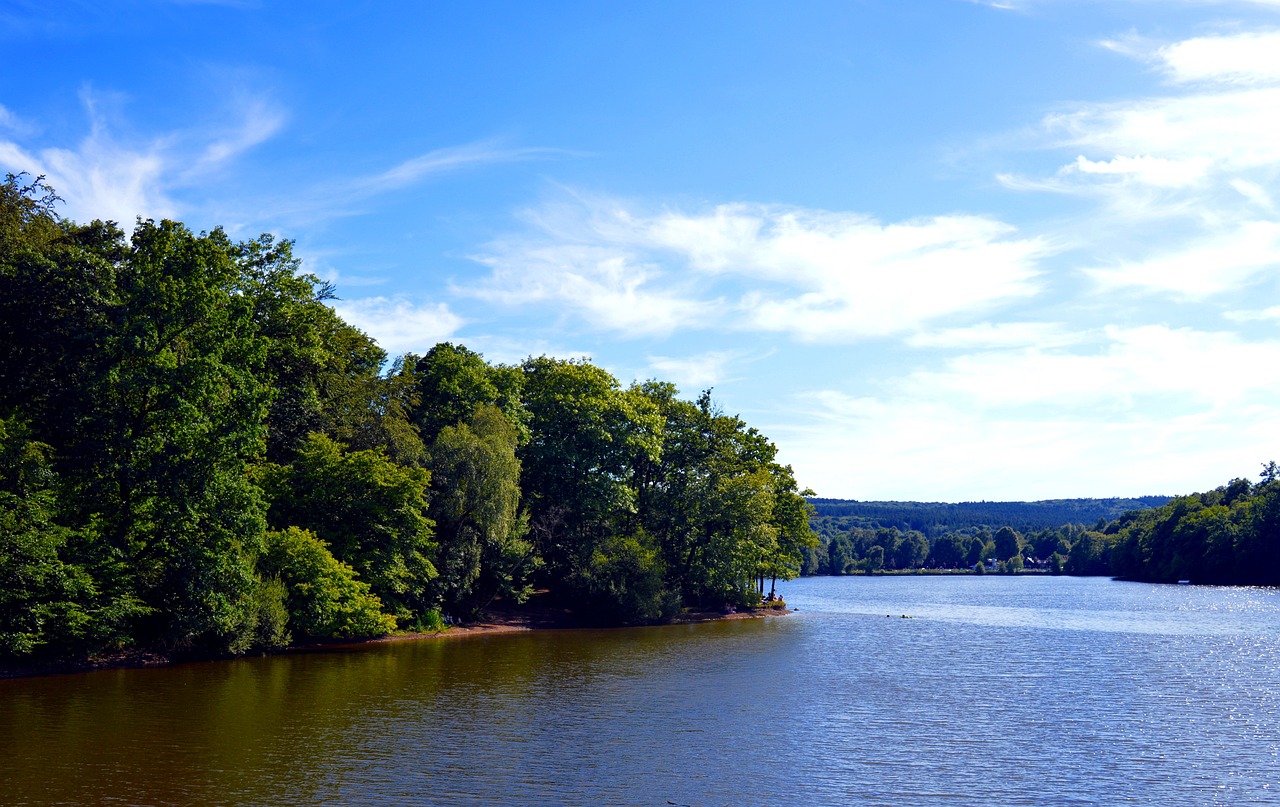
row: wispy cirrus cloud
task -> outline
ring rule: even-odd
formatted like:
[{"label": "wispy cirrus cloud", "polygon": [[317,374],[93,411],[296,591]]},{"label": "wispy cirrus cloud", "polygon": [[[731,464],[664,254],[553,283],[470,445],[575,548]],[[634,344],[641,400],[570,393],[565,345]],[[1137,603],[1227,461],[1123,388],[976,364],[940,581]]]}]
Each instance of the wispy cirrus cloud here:
[{"label": "wispy cirrus cloud", "polygon": [[[1280,0],[1128,0],[1135,5],[1176,4],[1191,6],[1197,5],[1229,7],[1233,6],[1244,7],[1256,6],[1280,9]],[[1064,0],[969,0],[969,2],[998,9],[1014,11],[1055,4],[1063,4]],[[1065,0],[1075,5],[1089,2],[1096,4],[1115,2],[1113,0]]]},{"label": "wispy cirrus cloud", "polygon": [[1062,191],[1105,190],[1118,195],[1142,191],[1141,186],[1209,194],[1256,171],[1270,175],[1280,168],[1280,143],[1271,135],[1280,125],[1280,58],[1280,31],[1248,31],[1235,34],[1196,38],[1163,44],[1134,39],[1104,41],[1101,45],[1154,65],[1170,80],[1171,92],[1162,95],[1116,102],[1077,105],[1048,115],[1040,123],[1044,149],[1076,151],[1076,156],[1051,178],[1028,178],[1006,173],[999,178],[1010,188]]},{"label": "wispy cirrus cloud", "polygon": [[379,198],[393,192],[413,187],[456,172],[481,170],[486,167],[525,161],[575,155],[570,151],[552,148],[511,146],[498,139],[486,139],[470,143],[433,149],[372,173],[342,178],[327,177],[302,191],[294,190],[282,196],[269,197],[256,203],[255,218],[265,221],[281,222],[288,226],[304,228],[331,220],[367,214],[379,204]]},{"label": "wispy cirrus cloud", "polygon": [[1086,149],[1063,169],[1063,173],[1103,179],[1129,178],[1169,187],[1192,186],[1213,175],[1280,166],[1280,145],[1269,135],[1280,122],[1280,87],[1256,87],[1193,93],[1121,103],[1090,105],[1045,117],[1042,127],[1056,149]]},{"label": "wispy cirrus cloud", "polygon": [[981,216],[940,216],[887,224],[861,214],[738,203],[691,213],[675,210],[647,213],[615,200],[581,198],[577,204],[548,206],[527,212],[528,231],[497,241],[474,259],[491,269],[491,277],[479,284],[458,288],[457,292],[510,306],[547,303],[566,308],[595,327],[635,335],[713,328],[783,333],[807,342],[844,342],[908,332],[940,318],[971,315],[995,305],[1036,294],[1039,259],[1054,250],[1045,239],[1019,237],[1012,226]]},{"label": "wispy cirrus cloud", "polygon": [[436,149],[403,161],[392,167],[375,175],[356,179],[351,184],[351,190],[371,194],[392,190],[412,185],[434,176],[463,169],[567,154],[564,150],[534,147],[509,147],[496,140],[486,140],[457,146]]},{"label": "wispy cirrus cloud", "polygon": [[943,397],[951,400],[962,399],[981,409],[1035,406],[1044,411],[1057,409],[1085,412],[1095,411],[1080,404],[1100,404],[1107,412],[1169,410],[1178,414],[1208,409],[1234,410],[1265,401],[1280,382],[1280,341],[1251,342],[1231,332],[1148,325],[1133,327],[1108,326],[1090,334],[1080,334],[1080,342],[1064,350],[1032,345],[1011,350],[985,350],[950,358],[940,370],[917,371],[901,381],[900,391],[911,397]]},{"label": "wispy cirrus cloud", "polygon": [[27,121],[18,116],[9,109],[3,105],[0,105],[0,130],[7,130],[12,136],[24,136],[29,135],[34,131],[34,127]]},{"label": "wispy cirrus cloud", "polygon": [[[86,88],[81,95],[90,131],[73,147],[59,146],[28,147],[10,139],[0,140],[0,166],[8,171],[44,174],[66,203],[61,213],[77,221],[98,218],[116,221],[127,229],[137,217],[176,217],[183,212],[174,192],[199,181],[281,130],[285,117],[282,111],[265,99],[242,94],[227,112],[233,124],[166,133],[146,138],[120,137],[111,115],[103,111],[102,96]],[[17,134],[31,134],[31,126]]]},{"label": "wispy cirrus cloud", "polygon": [[1001,175],[997,178],[1009,189],[1072,194],[1099,201],[1090,221],[1074,223],[1074,231],[1090,230],[1092,257],[1079,269],[1102,292],[1130,291],[1165,294],[1187,302],[1246,290],[1280,265],[1280,230],[1273,195],[1280,169],[1280,78],[1280,30],[1266,29],[1196,37],[1168,43],[1153,42],[1134,36],[1103,42],[1103,46],[1152,65],[1165,77],[1167,90],[1157,95],[1124,101],[1079,105],[1047,115],[1040,123],[1041,150],[1075,155],[1052,176]]},{"label": "wispy cirrus cloud", "polygon": [[[193,205],[184,203],[184,190],[207,189],[210,180],[248,152],[279,134],[288,122],[287,112],[267,95],[240,86],[252,82],[234,73],[218,77],[232,85],[216,123],[137,135],[118,112],[122,98],[86,88],[80,94],[89,130],[75,145],[38,144],[38,126],[0,105],[0,169],[45,175],[66,203],[61,212],[73,220],[111,219],[127,227],[137,218],[190,216]],[[362,213],[381,195],[426,182],[444,174],[492,165],[571,154],[565,150],[513,146],[491,139],[428,151],[366,176],[329,178],[303,191],[292,185],[285,194],[258,193],[221,202],[206,194],[198,206],[210,208],[219,223],[231,224],[232,228],[287,225],[300,226]]]},{"label": "wispy cirrus cloud", "polygon": [[1280,322],[1280,305],[1275,305],[1265,309],[1241,310],[1236,310],[1225,312],[1224,317],[1230,321],[1239,322],[1245,322],[1275,320]]}]

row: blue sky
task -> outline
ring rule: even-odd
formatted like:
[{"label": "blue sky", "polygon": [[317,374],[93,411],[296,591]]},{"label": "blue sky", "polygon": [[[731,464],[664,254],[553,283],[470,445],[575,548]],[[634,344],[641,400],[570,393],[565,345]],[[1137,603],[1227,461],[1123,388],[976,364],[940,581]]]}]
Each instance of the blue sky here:
[{"label": "blue sky", "polygon": [[67,2],[9,1],[0,11],[0,169],[47,174],[72,219],[166,217],[248,238],[264,231],[294,239],[307,269],[337,284],[339,311],[396,355],[453,339],[505,363],[533,354],[590,357],[622,380],[671,379],[690,397],[709,386],[723,406],[771,436],[802,483],[829,497],[961,501],[1182,493],[1214,487],[1280,456],[1280,0],[955,0],[804,2]]}]

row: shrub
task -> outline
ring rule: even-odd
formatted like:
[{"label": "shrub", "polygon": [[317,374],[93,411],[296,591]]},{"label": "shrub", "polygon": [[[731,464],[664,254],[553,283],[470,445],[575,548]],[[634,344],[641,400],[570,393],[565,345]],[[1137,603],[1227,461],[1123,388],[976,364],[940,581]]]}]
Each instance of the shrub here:
[{"label": "shrub", "polygon": [[382,612],[382,603],[351,567],[335,558],[324,543],[311,532],[294,527],[283,530],[267,532],[266,550],[260,565],[264,576],[277,577],[287,589],[287,601],[290,623],[299,633],[312,638],[342,638],[383,635],[395,629],[395,617]]}]

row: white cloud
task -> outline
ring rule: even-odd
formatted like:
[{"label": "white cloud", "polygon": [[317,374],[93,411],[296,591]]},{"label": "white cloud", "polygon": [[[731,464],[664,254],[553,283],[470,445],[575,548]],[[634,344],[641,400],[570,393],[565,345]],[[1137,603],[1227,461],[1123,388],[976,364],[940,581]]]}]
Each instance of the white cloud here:
[{"label": "white cloud", "polygon": [[1280,87],[1266,87],[1199,93],[1121,103],[1084,106],[1072,112],[1049,115],[1044,121],[1045,131],[1059,138],[1057,146],[1079,148],[1105,157],[1116,166],[1135,168],[1149,166],[1147,174],[1167,181],[1181,175],[1195,180],[1211,170],[1242,170],[1280,164],[1280,141],[1272,136],[1280,124]]},{"label": "white cloud", "polygon": [[1036,293],[1037,260],[1051,251],[1047,241],[1017,237],[1012,226],[979,216],[947,216],[884,224],[864,215],[744,204],[723,205],[703,213],[666,212],[648,216],[613,201],[587,200],[576,208],[548,207],[528,215],[536,229],[526,236],[506,238],[475,259],[494,270],[488,282],[464,291],[506,305],[548,301],[562,304],[597,327],[632,334],[666,334],[684,328],[723,328],[786,333],[805,341],[845,341],[909,332],[941,317],[966,315]]},{"label": "white cloud", "polygon": [[436,149],[401,161],[384,170],[360,176],[339,178],[325,177],[308,188],[291,191],[285,195],[257,201],[256,218],[273,222],[283,222],[292,228],[303,228],[335,219],[366,214],[375,207],[375,200],[382,195],[429,181],[443,174],[501,164],[572,153],[563,150],[537,147],[506,147],[493,139]]},{"label": "white cloud", "polygon": [[1156,44],[1134,36],[1104,45],[1134,58],[1155,63],[1172,81],[1169,95],[1098,104],[1084,104],[1042,119],[1043,148],[1075,155],[1051,177],[1027,177],[1006,173],[996,178],[1008,189],[1073,195],[1099,204],[1063,233],[1087,244],[1092,257],[1081,271],[1103,292],[1134,291],[1169,295],[1186,302],[1239,292],[1257,283],[1280,264],[1280,229],[1273,197],[1280,168],[1280,34],[1270,29]]},{"label": "white cloud", "polygon": [[58,212],[80,222],[98,218],[117,222],[126,230],[130,229],[136,216],[161,218],[175,216],[177,207],[164,190],[161,180],[164,175],[164,161],[154,149],[137,150],[121,147],[97,135],[91,135],[75,150],[50,148],[33,155],[12,143],[0,142],[0,163],[7,171],[46,175],[48,183],[66,203]]},{"label": "white cloud", "polygon": [[717,302],[693,299],[689,287],[655,264],[618,245],[550,244],[530,245],[511,241],[495,244],[490,254],[475,259],[493,270],[485,285],[456,291],[510,306],[552,302],[565,304],[597,328],[622,332],[629,335],[666,334],[691,323],[710,324],[717,318]]},{"label": "white cloud", "polygon": [[1071,332],[1066,326],[1060,323],[1024,322],[1009,322],[995,323],[987,322],[972,326],[917,333],[907,338],[906,343],[914,347],[970,350],[981,348],[1009,348],[1031,346],[1043,348],[1063,346],[1078,343],[1087,337],[1083,334]]},{"label": "white cloud", "polygon": [[[1265,404],[1231,418],[1195,415],[1178,418],[1136,418],[1124,421],[1016,417],[975,417],[952,405],[903,401],[881,407],[883,414],[867,416],[865,403],[847,411],[828,400],[819,420],[806,426],[765,429],[780,445],[780,461],[794,465],[800,485],[816,487],[818,495],[844,498],[953,501],[990,500],[994,491],[1005,491],[1004,498],[1021,500],[1173,494],[1210,489],[1238,476],[1252,476],[1280,439],[1280,409]],[[814,399],[799,405],[816,406]]]},{"label": "white cloud", "polygon": [[343,320],[370,335],[392,357],[408,352],[424,353],[439,342],[449,340],[464,323],[463,319],[449,310],[445,303],[415,303],[403,297],[374,297],[355,300],[334,301],[331,305]]},{"label": "white cloud", "polygon": [[794,407],[812,417],[809,424],[765,428],[783,449],[781,459],[796,466],[802,485],[824,480],[820,495],[855,498],[917,498],[922,487],[944,501],[989,498],[993,490],[1017,491],[1020,499],[1188,492],[1188,478],[1207,489],[1253,471],[1280,441],[1280,408],[1272,400],[1280,379],[1280,341],[1249,343],[1232,334],[1151,326],[1137,328],[1109,328],[1083,335],[1081,344],[1070,350],[1025,349],[981,351],[951,359],[939,371],[918,371],[882,381],[858,396],[830,389],[807,395]]},{"label": "white cloud", "polygon": [[197,177],[201,174],[218,169],[231,160],[275,135],[284,125],[286,117],[283,111],[262,99],[251,97],[241,97],[237,106],[237,125],[216,132],[216,138],[204,146],[200,154],[184,174],[184,179],[189,180]]},{"label": "white cloud", "polygon": [[1280,267],[1280,222],[1249,221],[1230,231],[1210,234],[1141,260],[1118,262],[1115,266],[1085,269],[1085,273],[1099,284],[1103,291],[1126,287],[1172,294],[1183,299],[1198,300],[1243,288],[1265,272]]},{"label": "white cloud", "polygon": [[34,129],[32,125],[15,114],[3,105],[0,105],[0,129],[8,130],[15,135],[22,136],[30,135]]},{"label": "white cloud", "polygon": [[1245,201],[1268,208],[1270,195],[1266,190],[1280,170],[1280,140],[1273,135],[1280,127],[1280,31],[1269,30],[1200,37],[1160,45],[1136,36],[1100,43],[1106,48],[1155,65],[1169,78],[1173,90],[1165,95],[1099,104],[1084,104],[1045,117],[1041,124],[1048,148],[1074,151],[1074,159],[1049,178],[1024,178],[1008,172],[997,176],[1010,189],[1097,193],[1109,203],[1107,214],[1133,220],[1169,217],[1234,218]]},{"label": "white cloud", "polygon": [[[1132,4],[1163,5],[1193,5],[1228,6],[1236,5],[1249,6],[1261,6],[1265,8],[1280,8],[1280,0],[1129,0]],[[1035,6],[1050,5],[1054,3],[1067,4],[1062,0],[969,0],[969,2],[1003,10],[1025,10]],[[1069,0],[1069,5],[1077,5],[1092,1],[1095,5],[1104,4],[1114,4],[1117,0]]]},{"label": "white cloud", "polygon": [[1199,37],[1162,46],[1153,55],[1162,65],[1172,80],[1183,83],[1206,82],[1233,84],[1267,84],[1280,82],[1280,30],[1246,32],[1233,35]]},{"label": "white cloud", "polygon": [[730,366],[741,359],[741,354],[727,351],[711,351],[699,355],[682,357],[650,356],[648,360],[650,370],[654,371],[658,378],[674,382],[686,396],[692,392],[712,387],[725,381],[729,377]]},{"label": "white cloud", "polygon": [[394,189],[414,184],[428,177],[468,167],[523,160],[560,152],[550,149],[529,147],[521,148],[505,148],[494,141],[481,141],[460,146],[437,149],[406,160],[377,175],[358,180],[353,184],[353,189],[371,193]]},{"label": "white cloud", "polygon": [[1224,314],[1225,318],[1231,321],[1242,322],[1272,320],[1276,320],[1280,321],[1280,305],[1279,305],[1260,310],[1245,310],[1229,311]]},{"label": "white cloud", "polygon": [[1210,159],[1203,157],[1173,160],[1144,156],[1129,157],[1119,156],[1107,161],[1092,161],[1080,154],[1074,164],[1063,169],[1064,174],[1074,171],[1084,174],[1127,176],[1148,184],[1165,187],[1177,187],[1193,184],[1204,176],[1210,164]]},{"label": "white cloud", "polygon": [[1276,209],[1271,196],[1266,189],[1258,183],[1242,179],[1234,179],[1229,182],[1230,186],[1256,206],[1271,213]]},{"label": "white cloud", "polygon": [[243,105],[228,114],[237,119],[236,125],[212,132],[205,129],[171,133],[136,142],[123,142],[114,135],[108,118],[99,112],[95,96],[87,91],[82,96],[91,131],[73,148],[51,146],[34,150],[6,140],[0,140],[0,166],[9,171],[46,175],[48,183],[66,202],[59,212],[73,220],[86,221],[98,218],[115,221],[128,231],[137,216],[148,218],[178,217],[181,205],[173,198],[173,191],[212,172],[272,135],[282,126],[283,115],[261,99],[243,98]]},{"label": "white cloud", "polygon": [[949,360],[943,370],[914,372],[901,381],[901,389],[912,397],[943,395],[951,400],[962,399],[981,409],[1003,409],[1033,406],[1041,409],[1071,409],[1088,403],[1113,412],[1141,408],[1148,413],[1163,409],[1179,414],[1208,407],[1224,410],[1243,406],[1280,386],[1280,342],[1247,342],[1234,334],[1152,325],[1130,328],[1108,327],[1075,350],[1048,350],[1036,347],[968,354]]}]

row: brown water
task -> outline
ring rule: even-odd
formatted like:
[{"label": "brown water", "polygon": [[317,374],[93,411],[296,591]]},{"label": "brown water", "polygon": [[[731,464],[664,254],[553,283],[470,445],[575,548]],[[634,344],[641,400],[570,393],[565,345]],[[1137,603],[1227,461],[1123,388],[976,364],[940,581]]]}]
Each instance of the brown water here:
[{"label": "brown water", "polygon": [[785,595],[802,610],[790,617],[622,631],[570,631],[378,645],[354,650],[0,682],[0,804],[418,804],[492,803],[655,804],[1225,804],[1280,803],[1280,597],[1272,590],[1142,586],[1101,580],[968,578],[807,579],[786,584]]}]

